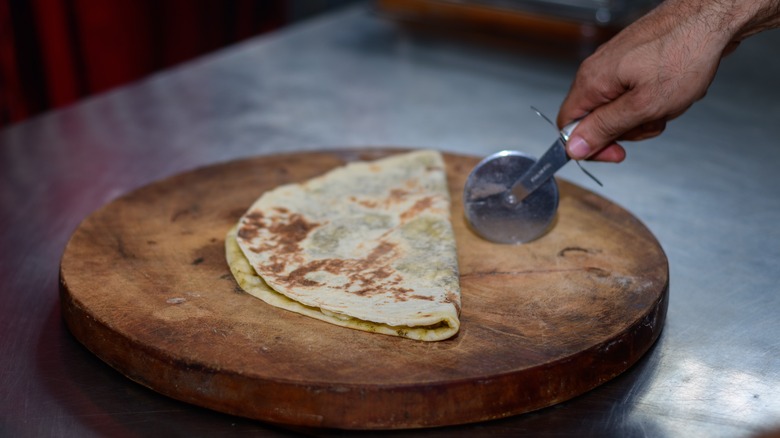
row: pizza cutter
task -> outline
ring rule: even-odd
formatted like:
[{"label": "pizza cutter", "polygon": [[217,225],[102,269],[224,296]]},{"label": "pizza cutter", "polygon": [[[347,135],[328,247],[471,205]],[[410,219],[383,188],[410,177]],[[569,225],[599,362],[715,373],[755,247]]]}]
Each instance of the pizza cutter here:
[{"label": "pizza cutter", "polygon": [[[553,175],[570,160],[566,152],[565,147],[571,133],[579,122],[575,121],[562,129],[559,133],[559,137],[539,160],[518,151],[502,151],[486,157],[473,169],[466,181],[463,198],[466,218],[474,231],[483,238],[498,243],[516,244],[529,242],[536,239],[546,233],[554,219],[559,201],[558,187]],[[583,169],[583,171],[600,184],[592,175]],[[546,117],[537,111],[539,115],[549,121]]]}]

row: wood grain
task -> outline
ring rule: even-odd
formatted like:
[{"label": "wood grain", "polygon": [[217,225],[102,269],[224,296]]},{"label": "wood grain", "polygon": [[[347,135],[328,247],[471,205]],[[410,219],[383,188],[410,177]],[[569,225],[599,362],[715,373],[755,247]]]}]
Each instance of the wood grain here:
[{"label": "wood grain", "polygon": [[275,308],[241,291],[230,274],[224,255],[224,235],[251,203],[266,190],[283,183],[305,180],[351,160],[378,158],[398,150],[342,150],[267,156],[210,166],[148,185],[116,200],[91,215],[75,231],[62,258],[60,271],[62,315],[74,336],[100,358],[134,381],[174,398],[227,413],[288,425],[353,429],[396,429],[460,424],[510,416],[549,406],[583,393],[623,372],[644,354],[661,333],[668,302],[668,264],[664,252],[652,234],[626,210],[582,188],[560,180],[561,201],[553,230],[535,242],[517,246],[498,245],[483,241],[470,232],[463,217],[460,197],[466,176],[479,159],[445,153],[460,266],[463,303],[460,334],[446,341],[430,343],[346,329]]}]

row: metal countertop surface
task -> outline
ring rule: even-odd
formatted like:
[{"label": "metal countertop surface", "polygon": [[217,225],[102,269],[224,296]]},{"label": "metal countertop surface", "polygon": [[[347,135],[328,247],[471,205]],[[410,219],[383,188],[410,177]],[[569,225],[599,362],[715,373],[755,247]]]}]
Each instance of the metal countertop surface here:
[{"label": "metal countertop surface", "polygon": [[[214,436],[241,435],[284,436],[301,433],[317,436],[362,435],[358,432],[294,430],[221,414],[169,399],[128,380],[92,355],[71,336],[61,320],[58,293],[58,264],[68,238],[85,216],[118,196],[152,181],[201,166],[257,155],[328,148],[387,146],[421,147],[481,156],[503,149],[520,149],[538,157],[550,144],[557,133],[528,109],[533,104],[553,118],[576,70],[578,60],[409,33],[359,5],[256,38],[119,89],[0,130],[0,436]],[[586,164],[606,185],[598,188],[572,164],[558,175],[606,197],[630,211],[655,234],[668,255],[670,267],[670,303],[665,328],[656,345],[636,365],[617,378],[577,398],[537,412],[485,423],[420,431],[387,432],[386,436],[515,436],[527,433],[536,436],[754,436],[780,429],[780,150],[775,129],[780,121],[780,93],[776,87],[780,71],[780,31],[770,31],[748,40],[725,60],[707,96],[654,140],[627,144],[628,158],[624,164]]]}]

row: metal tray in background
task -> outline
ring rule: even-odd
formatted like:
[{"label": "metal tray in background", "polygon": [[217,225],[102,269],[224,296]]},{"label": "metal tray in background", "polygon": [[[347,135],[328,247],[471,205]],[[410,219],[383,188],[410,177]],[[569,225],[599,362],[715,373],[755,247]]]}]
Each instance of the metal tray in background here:
[{"label": "metal tray in background", "polygon": [[477,6],[529,13],[555,18],[593,24],[601,26],[608,26],[623,27],[638,18],[660,2],[659,0],[635,0],[631,1],[625,0],[444,0],[452,3],[469,4]]},{"label": "metal tray in background", "polygon": [[659,0],[485,0],[376,0],[377,11],[382,15],[416,31],[444,33],[451,36],[465,36],[504,42],[520,42],[529,47],[546,50],[550,48],[573,47],[580,56],[586,55],[657,4]]}]

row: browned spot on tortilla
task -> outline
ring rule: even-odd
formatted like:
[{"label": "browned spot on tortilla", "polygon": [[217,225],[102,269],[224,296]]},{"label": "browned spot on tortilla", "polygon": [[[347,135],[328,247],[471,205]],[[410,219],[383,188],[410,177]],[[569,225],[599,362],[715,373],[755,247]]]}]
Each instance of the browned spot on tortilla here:
[{"label": "browned spot on tortilla", "polygon": [[[388,293],[400,300],[402,296],[412,291],[398,286],[403,279],[392,267],[391,263],[397,256],[395,249],[396,245],[388,242],[382,241],[368,254],[364,258],[356,259],[320,259],[304,264],[285,275],[278,271],[274,271],[275,266],[262,266],[261,270],[269,275],[273,275],[277,281],[289,287],[306,287],[319,286],[320,283],[305,277],[311,272],[326,272],[346,278],[345,284],[341,288],[350,293],[358,295],[374,295],[384,293]],[[278,265],[285,256],[281,256],[275,260]]]},{"label": "browned spot on tortilla", "polygon": [[419,295],[409,295],[408,298],[411,299],[415,299],[429,301],[433,301],[434,299],[435,298],[431,296]]},{"label": "browned spot on tortilla", "polygon": [[384,241],[382,241],[377,247],[372,250],[365,260],[369,263],[374,263],[380,258],[394,251],[394,250],[397,245]]},{"label": "browned spot on tortilla", "polygon": [[415,298],[416,297],[409,294],[414,290],[407,288],[393,287],[388,290],[392,295],[396,302],[401,302],[406,301],[411,298]]},{"label": "browned spot on tortilla", "polygon": [[368,199],[359,199],[353,196],[350,200],[364,207],[372,209],[379,207],[381,204],[384,208],[388,208],[392,205],[404,202],[409,196],[413,194],[416,183],[407,183],[407,187],[411,190],[399,189],[397,188],[390,191],[389,196],[388,195],[380,205],[380,202]]},{"label": "browned spot on tortilla", "polygon": [[275,255],[269,256],[269,263],[263,265],[264,269],[274,273],[278,273],[284,271],[286,264],[285,262]]},{"label": "browned spot on tortilla", "polygon": [[367,274],[367,278],[376,279],[383,279],[388,277],[393,274],[393,270],[386,266],[383,266],[379,268],[371,271]]},{"label": "browned spot on tortilla", "polygon": [[400,189],[394,189],[390,191],[389,197],[387,200],[388,204],[400,202],[404,200],[410,193],[409,191]]},{"label": "browned spot on tortilla", "polygon": [[357,272],[349,274],[349,280],[345,287],[347,290],[357,285],[363,288],[356,293],[362,295],[378,293],[382,292],[385,288],[397,285],[401,282],[402,278],[397,275],[393,278],[389,278],[395,272],[389,267],[383,266],[377,269]]},{"label": "browned spot on tortilla", "polygon": [[[248,218],[239,230],[239,236],[245,239],[251,240],[259,236],[259,229],[266,228],[267,240],[256,246],[250,248],[252,252],[261,253],[273,249],[275,255],[291,255],[290,258],[300,254],[300,249],[298,244],[307,237],[311,230],[321,225],[319,223],[309,222],[301,215],[296,213],[286,217],[281,217],[273,216],[271,225],[265,224],[262,220],[255,222]],[[283,263],[283,259],[279,261]]]},{"label": "browned spot on tortilla", "polygon": [[446,303],[450,303],[454,305],[458,314],[460,314],[461,309],[460,302],[459,298],[457,294],[453,292],[448,290],[446,293],[444,301]]},{"label": "browned spot on tortilla", "polygon": [[258,233],[258,228],[249,226],[243,224],[239,229],[237,233],[238,238],[245,240],[251,240],[256,237],[257,237]]},{"label": "browned spot on tortilla", "polygon": [[306,287],[315,286],[321,284],[317,282],[306,278],[305,277],[308,273],[319,270],[312,266],[306,266],[297,269],[291,272],[286,278],[289,285],[303,286]]},{"label": "browned spot on tortilla", "polygon": [[255,210],[250,212],[246,214],[245,219],[248,221],[253,222],[257,222],[263,219],[264,217],[263,213],[259,211]]},{"label": "browned spot on tortilla", "polygon": [[376,202],[365,200],[361,200],[363,201],[359,201],[359,204],[365,207],[372,209],[376,208],[378,205],[378,203]]},{"label": "browned spot on tortilla", "polygon": [[268,230],[281,247],[282,252],[286,253],[298,251],[298,243],[305,239],[311,230],[319,226],[318,223],[309,222],[299,214],[294,214],[289,217],[288,222],[283,222],[275,223],[268,227]]},{"label": "browned spot on tortilla", "polygon": [[433,204],[433,198],[429,196],[419,200],[411,207],[402,213],[400,217],[403,222],[418,215],[422,212],[426,210],[430,209]]},{"label": "browned spot on tortilla", "polygon": [[237,232],[238,237],[243,240],[251,240],[258,236],[259,232],[259,229],[264,227],[264,223],[263,221],[264,217],[262,213],[258,211],[253,211],[245,215]]}]

